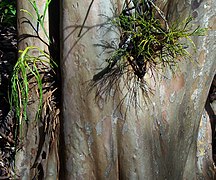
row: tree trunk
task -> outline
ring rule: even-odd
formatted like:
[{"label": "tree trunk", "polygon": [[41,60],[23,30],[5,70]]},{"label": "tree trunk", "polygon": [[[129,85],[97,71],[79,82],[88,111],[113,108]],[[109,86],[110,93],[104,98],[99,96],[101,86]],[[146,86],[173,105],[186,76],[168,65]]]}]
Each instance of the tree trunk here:
[{"label": "tree trunk", "polygon": [[[84,26],[82,26],[86,14],[91,1],[84,1],[66,0],[63,2],[62,33],[62,62],[61,60],[63,98],[62,103],[63,129],[62,129],[64,140],[62,144],[64,156],[62,175],[62,179],[177,179],[213,179],[213,163],[210,157],[211,166],[205,169],[206,173],[201,172],[197,166],[197,147],[198,131],[201,118],[207,96],[216,68],[216,59],[214,35],[215,10],[216,4],[214,0],[198,1],[169,1],[167,4],[168,18],[171,20],[176,19],[183,20],[187,15],[191,14],[195,17],[194,24],[209,28],[208,35],[203,37],[196,37],[193,39],[197,47],[197,52],[192,56],[198,63],[191,62],[190,60],[182,61],[179,65],[181,70],[172,75],[168,69],[163,75],[156,75],[156,83],[153,82],[154,95],[150,96],[151,102],[147,100],[147,104],[140,98],[140,104],[143,105],[142,110],[137,111],[131,107],[124,119],[116,108],[119,103],[118,99],[122,99],[121,94],[112,101],[105,102],[105,97],[100,97],[100,100],[95,103],[93,94],[88,94],[86,90],[86,83],[96,72],[97,67],[101,65],[104,59],[108,56],[98,44],[101,44],[101,40],[109,42],[118,36],[115,32],[107,30],[103,23],[106,21],[106,17],[112,17],[113,13],[112,9],[115,7],[120,11],[123,1],[117,0],[112,3],[106,0],[98,0],[93,2]],[[126,109],[127,104],[123,103],[122,110]]]},{"label": "tree trunk", "polygon": [[[39,106],[39,94],[38,85],[34,76],[28,75],[29,80],[28,84],[29,90],[27,112],[27,121],[22,120],[22,126],[19,132],[19,147],[16,154],[16,170],[21,179],[58,179],[58,170],[59,166],[58,159],[58,138],[59,119],[58,117],[59,111],[53,99],[53,88],[49,79],[51,75],[51,68],[49,62],[44,64],[40,63],[36,64],[40,72],[40,77],[43,81],[43,101],[42,110],[37,118]],[[50,42],[48,38],[49,34],[49,22],[47,13],[44,14],[44,10],[47,0],[35,1],[40,14],[44,17],[44,32],[41,25],[38,26],[38,20],[36,12],[30,2],[34,2],[34,1],[24,0],[22,1],[17,1],[18,33],[19,38],[18,49],[23,50],[27,47],[36,47],[49,54],[49,46]],[[40,60],[41,52],[35,49],[29,52],[29,55],[36,57]],[[33,66],[32,62],[29,66]],[[30,12],[28,14],[24,11]]]}]

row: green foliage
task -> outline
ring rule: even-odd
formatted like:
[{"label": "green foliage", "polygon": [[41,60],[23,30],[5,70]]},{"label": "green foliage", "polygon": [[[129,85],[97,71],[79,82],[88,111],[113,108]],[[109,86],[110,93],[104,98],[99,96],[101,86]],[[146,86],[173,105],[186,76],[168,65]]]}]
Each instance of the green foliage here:
[{"label": "green foliage", "polygon": [[[120,28],[121,32],[121,38],[120,47],[113,53],[119,55],[118,51],[122,54],[117,61],[116,65],[126,68],[131,67],[135,74],[140,80],[144,77],[148,67],[161,67],[161,65],[164,67],[168,66],[171,68],[177,65],[179,59],[191,56],[186,49],[191,45],[195,48],[194,44],[190,37],[193,36],[201,36],[205,34],[205,29],[197,27],[195,30],[191,30],[190,22],[193,20],[190,16],[182,22],[174,25],[170,27],[165,19],[161,18],[158,13],[158,9],[155,9],[150,12],[138,13],[134,13],[130,15],[123,13],[112,22]],[[113,57],[107,60],[110,66],[113,62]],[[125,50],[125,54],[121,52]]]},{"label": "green foliage", "polygon": [[191,24],[193,18],[189,17],[183,21],[178,23],[169,24],[162,11],[150,0],[143,0],[139,4],[138,1],[133,1],[129,4],[126,5],[121,14],[112,20],[112,24],[118,28],[120,32],[120,42],[118,47],[106,61],[108,65],[104,69],[94,76],[90,86],[97,86],[98,88],[96,95],[106,93],[104,94],[109,94],[113,86],[120,84],[121,77],[126,77],[124,81],[124,87],[128,87],[129,93],[133,93],[132,97],[137,95],[138,90],[132,89],[135,87],[130,85],[130,82],[136,83],[136,87],[141,88],[142,92],[147,92],[146,87],[146,76],[148,73],[155,74],[154,72],[160,69],[170,68],[171,70],[175,69],[179,61],[185,59],[191,59],[191,54],[187,51],[187,47],[191,46],[196,49],[191,37],[192,36],[201,36],[205,35],[206,29],[198,27],[193,30],[193,26]]},{"label": "green foliage", "polygon": [[[22,51],[22,50],[19,51],[20,55],[18,60],[14,67],[13,71],[12,80],[11,78],[12,86],[11,101],[11,105],[15,106],[16,113],[17,119],[18,117],[20,127],[22,127],[23,119],[27,121],[27,106],[29,102],[30,81],[32,83],[31,87],[33,88],[37,87],[37,93],[39,97],[39,105],[38,109],[37,116],[40,114],[42,105],[43,86],[42,85],[42,77],[45,73],[44,69],[49,65],[49,67],[52,67],[52,64],[50,62],[50,56],[42,50],[37,47],[27,47],[26,49]],[[39,56],[32,56],[33,52],[38,52]]]},{"label": "green foliage", "polygon": [[4,0],[0,1],[0,20],[1,24],[8,26],[12,25],[15,26],[16,26],[16,1],[14,0]]}]

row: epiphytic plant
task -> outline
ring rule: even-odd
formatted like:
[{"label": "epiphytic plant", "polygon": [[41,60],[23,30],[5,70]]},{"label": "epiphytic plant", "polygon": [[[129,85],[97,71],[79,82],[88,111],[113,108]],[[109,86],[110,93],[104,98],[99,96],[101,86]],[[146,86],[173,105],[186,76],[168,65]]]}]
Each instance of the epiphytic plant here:
[{"label": "epiphytic plant", "polygon": [[169,67],[171,70],[177,66],[178,62],[182,59],[190,59],[190,53],[185,49],[191,45],[195,48],[194,44],[190,37],[193,36],[201,36],[205,34],[206,29],[198,27],[193,30],[190,22],[194,19],[190,16],[182,22],[170,25],[167,20],[163,12],[150,0],[142,0],[139,2],[134,0],[124,4],[126,4],[121,14],[112,20],[113,25],[118,26],[120,33],[120,42],[118,47],[106,61],[107,65],[105,68],[94,76],[90,84],[92,88],[97,86],[96,97],[102,94],[108,95],[114,89],[120,89],[120,84],[123,79],[123,87],[129,91],[125,95],[129,95],[132,101],[136,100],[140,89],[147,97],[149,90],[146,78],[147,74],[153,75],[153,72],[161,69]]}]

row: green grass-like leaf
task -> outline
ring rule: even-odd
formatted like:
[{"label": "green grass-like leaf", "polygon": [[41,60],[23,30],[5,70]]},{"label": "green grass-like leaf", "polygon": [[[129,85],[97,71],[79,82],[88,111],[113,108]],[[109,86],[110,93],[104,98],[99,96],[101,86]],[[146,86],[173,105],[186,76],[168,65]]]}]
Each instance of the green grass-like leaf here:
[{"label": "green grass-like leaf", "polygon": [[[11,100],[10,99],[11,106],[15,106],[16,114],[19,124],[20,130],[22,129],[23,119],[24,121],[28,120],[27,113],[27,108],[29,101],[29,82],[33,80],[37,85],[38,92],[39,96],[39,102],[37,115],[36,120],[38,118],[42,108],[43,96],[42,74],[45,72],[41,71],[41,66],[46,67],[47,67],[48,64],[52,69],[53,66],[49,55],[39,48],[31,46],[19,51],[20,55],[18,60],[14,67],[11,81],[12,85]],[[32,52],[38,52],[38,56],[34,56],[33,57]]]},{"label": "green grass-like leaf", "polygon": [[45,6],[43,10],[42,14],[40,14],[39,8],[35,0],[28,0],[29,2],[32,6],[36,14],[36,18],[29,10],[23,9],[20,10],[30,15],[32,19],[36,21],[37,22],[39,26],[37,27],[41,27],[45,35],[49,42],[50,43],[51,41],[47,31],[44,25],[45,18],[48,10],[49,5],[51,2],[51,0],[47,0],[45,4]]}]

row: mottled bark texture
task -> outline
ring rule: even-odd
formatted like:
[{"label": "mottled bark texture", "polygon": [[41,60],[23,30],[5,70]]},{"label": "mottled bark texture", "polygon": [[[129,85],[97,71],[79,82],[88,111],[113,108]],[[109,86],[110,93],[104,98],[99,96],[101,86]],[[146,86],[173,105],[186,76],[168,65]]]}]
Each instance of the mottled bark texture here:
[{"label": "mottled bark texture", "polygon": [[[36,64],[43,70],[40,73],[43,80],[43,102],[41,115],[39,115],[39,119],[35,118],[39,108],[39,98],[38,85],[35,78],[29,75],[29,91],[27,113],[27,121],[22,123],[23,124],[22,131],[19,132],[19,142],[16,155],[16,172],[20,179],[58,179],[58,170],[59,166],[58,159],[58,147],[59,111],[53,98],[53,88],[50,81],[51,76],[49,64],[44,65],[40,64]],[[27,47],[31,46],[35,46],[48,53],[49,52],[49,48],[48,44],[50,43],[41,26],[38,26],[36,13],[32,6],[28,0],[17,1],[18,36],[19,37],[18,48],[19,50],[23,50]],[[38,5],[39,13],[42,15],[44,11],[46,0],[39,0],[34,2]],[[49,25],[48,14],[45,13],[44,28],[49,35]],[[38,57],[42,54],[36,50],[30,52],[32,56]],[[33,14],[34,19],[27,13],[20,10],[22,9],[26,10]]]},{"label": "mottled bark texture", "polygon": [[[215,18],[216,0],[191,1],[181,0],[171,0],[167,3],[160,1],[160,7],[164,7],[168,13],[167,17],[171,22],[175,19],[183,20],[186,17],[191,14],[195,17],[194,24],[203,27],[207,27],[209,30],[206,36],[193,38],[197,48],[197,52],[193,54],[193,58],[196,62],[188,60],[183,61],[179,64],[180,70],[173,76],[168,69],[163,75],[165,76],[156,75],[156,83],[151,83],[155,93],[151,97],[151,102],[146,103],[141,99],[142,110],[135,111],[132,107],[128,112],[126,118],[122,118],[116,110],[116,105],[122,97],[120,95],[115,99],[113,104],[111,101],[105,102],[105,97],[100,97],[100,100],[95,104],[93,94],[87,95],[86,90],[86,83],[97,71],[107,54],[102,52],[102,48],[94,44],[101,44],[101,40],[106,41],[110,41],[116,37],[115,33],[103,27],[101,27],[106,20],[105,16],[113,17],[112,7],[121,7],[123,1],[95,0],[91,8],[80,37],[78,35],[91,1],[83,0],[84,1],[67,0],[63,1],[62,34],[62,56],[61,66],[62,72],[63,108],[62,112],[63,118],[63,130],[64,142],[61,154],[64,154],[64,166],[62,176],[63,179],[173,179],[213,179],[213,167],[212,158],[209,157],[210,165],[204,167],[204,169],[200,170],[200,163],[196,155],[197,151],[197,142],[199,125],[207,96],[216,69]],[[127,106],[124,103],[122,109]]]}]

